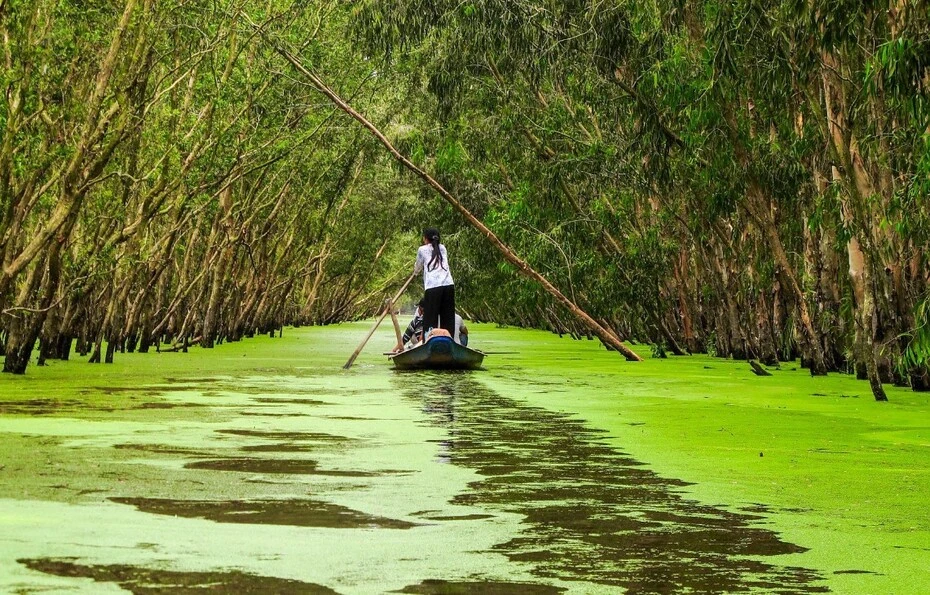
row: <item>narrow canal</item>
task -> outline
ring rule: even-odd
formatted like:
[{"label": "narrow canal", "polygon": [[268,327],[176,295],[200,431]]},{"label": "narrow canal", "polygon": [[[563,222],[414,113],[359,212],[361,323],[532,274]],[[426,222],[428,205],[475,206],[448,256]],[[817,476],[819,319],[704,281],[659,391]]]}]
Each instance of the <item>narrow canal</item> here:
[{"label": "narrow canal", "polygon": [[[178,376],[138,386],[105,385],[105,376],[79,379],[68,388],[69,395],[0,400],[0,474],[0,588],[14,592],[102,592],[359,593],[619,593],[736,592],[808,593],[826,591],[822,576],[792,562],[804,548],[785,541],[766,527],[766,511],[735,511],[699,503],[683,493],[684,482],[658,475],[605,440],[605,435],[571,413],[539,408],[482,381],[482,373],[399,373],[370,362],[347,375],[322,356],[327,365],[269,365],[238,374],[225,362],[211,375],[209,358],[198,360],[203,377]],[[235,346],[222,346],[208,357],[229,358]]]}]

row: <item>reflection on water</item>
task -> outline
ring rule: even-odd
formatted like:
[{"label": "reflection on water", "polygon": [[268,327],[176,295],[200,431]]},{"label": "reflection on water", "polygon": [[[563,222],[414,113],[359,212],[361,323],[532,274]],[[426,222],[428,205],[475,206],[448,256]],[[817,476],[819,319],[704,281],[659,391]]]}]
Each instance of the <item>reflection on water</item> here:
[{"label": "reflection on water", "polygon": [[[767,511],[762,507],[737,513],[697,503],[682,496],[682,482],[660,477],[606,442],[604,436],[568,415],[533,407],[482,386],[480,374],[397,374],[393,391],[382,382],[360,399],[358,391],[327,378],[325,387],[295,386],[291,379],[273,378],[237,393],[231,382],[214,400],[223,413],[199,423],[200,409],[145,412],[148,425],[110,428],[73,456],[57,436],[22,437],[6,443],[16,462],[17,498],[54,480],[51,496],[124,505],[92,508],[102,518],[134,518],[145,531],[162,524],[135,512],[182,519],[207,519],[217,524],[196,523],[208,544],[194,554],[171,535],[162,537],[158,558],[138,554],[134,529],[112,539],[120,548],[96,545],[93,531],[16,536],[43,544],[20,554],[26,567],[51,574],[110,582],[137,593],[179,592],[276,593],[334,592],[319,584],[351,591],[397,588],[406,593],[556,593],[575,585],[580,592],[705,593],[752,591],[799,593],[823,592],[822,577],[770,557],[804,551],[759,525]],[[98,421],[119,417],[79,407],[79,403],[17,400],[0,413],[70,408]],[[201,403],[203,394],[173,394],[168,404]],[[146,404],[128,394],[120,407],[132,411]],[[228,543],[226,538],[254,533],[265,540]],[[331,555],[325,562],[305,556],[310,546]],[[56,463],[33,468],[20,464],[29,458]],[[64,515],[62,524],[83,525]],[[326,403],[308,395],[326,394]]]},{"label": "reflection on water", "polygon": [[409,529],[418,525],[401,520],[382,517],[365,513],[332,503],[310,499],[248,500],[224,500],[218,501],[112,497],[110,501],[134,506],[141,511],[150,513],[191,518],[202,518],[224,523],[264,524],[332,528],[364,528]]},{"label": "reflection on water", "polygon": [[684,483],[660,477],[604,442],[602,436],[571,416],[525,405],[488,389],[467,373],[420,374],[414,387],[407,377],[397,377],[398,386],[429,415],[431,422],[446,429],[449,438],[441,443],[441,460],[472,469],[486,477],[453,500],[457,504],[470,504],[525,515],[525,528],[517,537],[494,548],[512,560],[532,563],[536,576],[592,582],[625,588],[638,593],[701,592],[712,593],[765,589],[777,593],[826,592],[816,572],[768,563],[746,556],[774,556],[801,552],[805,549],[782,541],[775,533],[755,525],[761,516],[735,513],[686,499],[679,489]]},{"label": "reflection on water", "polygon": [[203,460],[185,463],[183,468],[190,469],[243,472],[241,473],[262,474],[313,475],[339,477],[373,477],[405,473],[405,471],[390,470],[374,471],[367,471],[332,469],[319,469],[317,461],[309,459],[246,458],[223,458],[217,459]]},{"label": "reflection on water", "polygon": [[302,441],[319,442],[344,442],[350,439],[344,436],[320,432],[285,432],[267,431],[244,429],[222,429],[217,431],[218,433],[239,436],[276,440]]},{"label": "reflection on water", "polygon": [[81,577],[103,582],[114,582],[124,589],[137,595],[145,595],[212,592],[217,593],[247,593],[257,595],[290,593],[312,595],[328,595],[338,592],[323,586],[299,581],[249,574],[238,571],[196,572],[183,572],[154,569],[128,565],[83,565],[69,559],[20,559],[20,563],[31,569],[62,577]]}]

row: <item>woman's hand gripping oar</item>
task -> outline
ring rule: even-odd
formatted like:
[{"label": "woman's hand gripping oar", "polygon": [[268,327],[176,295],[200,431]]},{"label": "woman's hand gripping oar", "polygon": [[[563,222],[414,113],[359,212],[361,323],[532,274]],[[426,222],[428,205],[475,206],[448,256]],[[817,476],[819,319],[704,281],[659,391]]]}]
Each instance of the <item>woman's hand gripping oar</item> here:
[{"label": "woman's hand gripping oar", "polygon": [[386,305],[382,313],[366,336],[352,355],[343,367],[346,370],[350,369],[354,362],[365,346],[380,324],[389,313],[393,311],[394,304],[406,290],[416,275],[416,272],[413,272],[398,292]]}]

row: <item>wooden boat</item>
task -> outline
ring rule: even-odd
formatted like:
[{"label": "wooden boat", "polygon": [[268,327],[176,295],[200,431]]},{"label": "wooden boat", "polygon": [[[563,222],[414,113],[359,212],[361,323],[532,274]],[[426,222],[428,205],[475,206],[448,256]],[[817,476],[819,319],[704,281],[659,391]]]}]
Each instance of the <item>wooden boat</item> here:
[{"label": "wooden boat", "polygon": [[485,354],[454,342],[450,337],[441,336],[431,338],[424,344],[409,350],[395,354],[389,356],[397,369],[407,370],[420,369],[450,369],[454,370],[471,369],[477,369],[481,367]]}]

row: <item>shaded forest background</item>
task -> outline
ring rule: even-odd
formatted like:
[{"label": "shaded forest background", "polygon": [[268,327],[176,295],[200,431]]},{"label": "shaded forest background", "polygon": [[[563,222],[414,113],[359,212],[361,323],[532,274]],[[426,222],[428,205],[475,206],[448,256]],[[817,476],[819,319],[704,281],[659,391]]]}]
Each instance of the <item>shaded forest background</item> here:
[{"label": "shaded forest background", "polygon": [[[24,373],[30,362],[80,355],[106,363],[119,352],[207,347],[295,324],[327,324],[371,315],[408,273],[421,227],[438,225],[452,256],[460,310],[473,319],[542,328],[577,337],[605,335],[653,345],[653,355],[701,353],[774,364],[799,357],[813,375],[847,371],[869,380],[875,397],[883,400],[882,382],[930,390],[930,262],[930,8],[926,2],[850,0],[384,0],[291,2],[139,0],[99,3],[51,0],[0,0],[3,69],[0,73],[0,300],[4,372]],[[461,203],[457,210],[398,163],[305,76],[310,72],[371,121],[412,165],[428,173]],[[464,208],[571,302],[558,301],[462,216]]]}]

